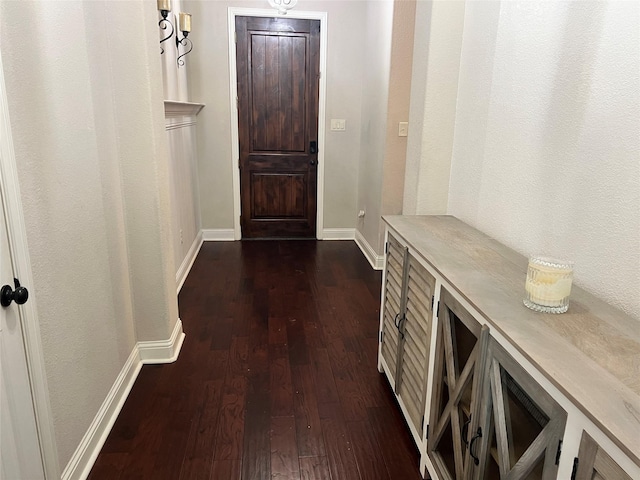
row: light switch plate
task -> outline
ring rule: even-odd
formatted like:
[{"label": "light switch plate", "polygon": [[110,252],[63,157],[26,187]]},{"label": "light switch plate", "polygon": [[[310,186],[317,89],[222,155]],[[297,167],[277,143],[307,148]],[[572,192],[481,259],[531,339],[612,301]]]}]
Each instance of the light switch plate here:
[{"label": "light switch plate", "polygon": [[345,131],[346,129],[346,120],[344,119],[331,119],[331,131]]},{"label": "light switch plate", "polygon": [[399,122],[398,135],[400,137],[407,137],[408,135],[408,122]]}]

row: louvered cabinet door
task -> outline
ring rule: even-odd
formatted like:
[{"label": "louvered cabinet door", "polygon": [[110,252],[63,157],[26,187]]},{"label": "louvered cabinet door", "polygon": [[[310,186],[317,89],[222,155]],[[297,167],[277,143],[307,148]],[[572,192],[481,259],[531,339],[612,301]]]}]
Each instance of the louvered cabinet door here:
[{"label": "louvered cabinet door", "polygon": [[396,388],[397,377],[399,345],[400,340],[399,325],[404,309],[403,294],[403,283],[405,258],[408,254],[406,247],[403,246],[389,233],[386,259],[384,292],[382,314],[382,336],[379,354],[382,358],[385,372],[392,386]]},{"label": "louvered cabinet door", "polygon": [[400,326],[401,338],[400,361],[399,375],[396,384],[397,395],[402,401],[409,415],[409,420],[417,431],[421,440],[424,426],[423,418],[425,409],[428,364],[431,330],[432,304],[436,279],[410,254],[407,261],[405,300],[405,309]]},{"label": "louvered cabinet door", "polygon": [[478,461],[473,478],[480,479],[537,480],[551,480],[557,478],[558,463],[567,414],[560,406],[492,337],[489,342],[484,372],[482,405],[480,409],[480,425],[474,433],[470,448],[470,455]]}]

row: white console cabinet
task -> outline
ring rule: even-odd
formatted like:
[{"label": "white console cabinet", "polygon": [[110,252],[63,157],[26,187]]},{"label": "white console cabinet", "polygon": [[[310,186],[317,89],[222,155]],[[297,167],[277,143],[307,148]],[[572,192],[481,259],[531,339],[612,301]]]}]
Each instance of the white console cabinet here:
[{"label": "white console cabinet", "polygon": [[542,314],[527,309],[522,303],[527,262],[526,258],[451,216],[384,216],[387,227],[380,326],[379,370],[386,375],[421,455],[421,471],[425,478],[452,480],[509,479],[513,480],[590,479],[619,480],[640,479],[640,323],[578,287],[573,288],[568,312],[560,315]]}]

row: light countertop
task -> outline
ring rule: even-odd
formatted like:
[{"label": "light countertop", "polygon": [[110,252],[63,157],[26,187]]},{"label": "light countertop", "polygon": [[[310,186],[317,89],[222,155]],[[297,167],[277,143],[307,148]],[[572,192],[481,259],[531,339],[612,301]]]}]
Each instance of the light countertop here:
[{"label": "light countertop", "polygon": [[498,331],[553,384],[579,408],[636,463],[640,466],[640,322],[575,285],[572,289],[568,312],[558,315],[537,313],[525,307],[522,302],[528,259],[452,216],[384,216],[384,221],[394,230],[464,298],[484,317],[491,329]]}]

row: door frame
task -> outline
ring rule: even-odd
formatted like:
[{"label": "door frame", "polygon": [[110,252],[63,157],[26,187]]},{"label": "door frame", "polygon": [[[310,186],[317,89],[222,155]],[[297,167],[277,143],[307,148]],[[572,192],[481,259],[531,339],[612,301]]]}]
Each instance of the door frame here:
[{"label": "door frame", "polygon": [[[0,183],[6,216],[7,232],[9,239],[9,246],[15,274],[29,288],[34,285],[28,248],[26,229],[23,213],[15,153],[13,146],[2,58],[0,53]],[[45,479],[60,479],[60,471],[58,455],[53,426],[53,418],[50,402],[35,296],[31,294],[28,302],[18,309],[22,326],[36,422]]]},{"label": "door frame", "polygon": [[326,95],[326,85],[327,77],[326,70],[327,48],[327,12],[297,11],[290,11],[284,16],[271,9],[260,9],[237,7],[228,7],[228,31],[229,53],[231,136],[232,148],[232,153],[231,157],[233,177],[232,183],[233,189],[234,240],[241,240],[241,227],[240,223],[241,207],[241,199],[239,161],[239,143],[237,97],[236,43],[235,38],[235,21],[237,16],[273,17],[320,20],[320,72],[319,95],[318,124],[318,155],[316,205],[316,236],[319,240],[323,238],[324,187],[325,139]]}]

